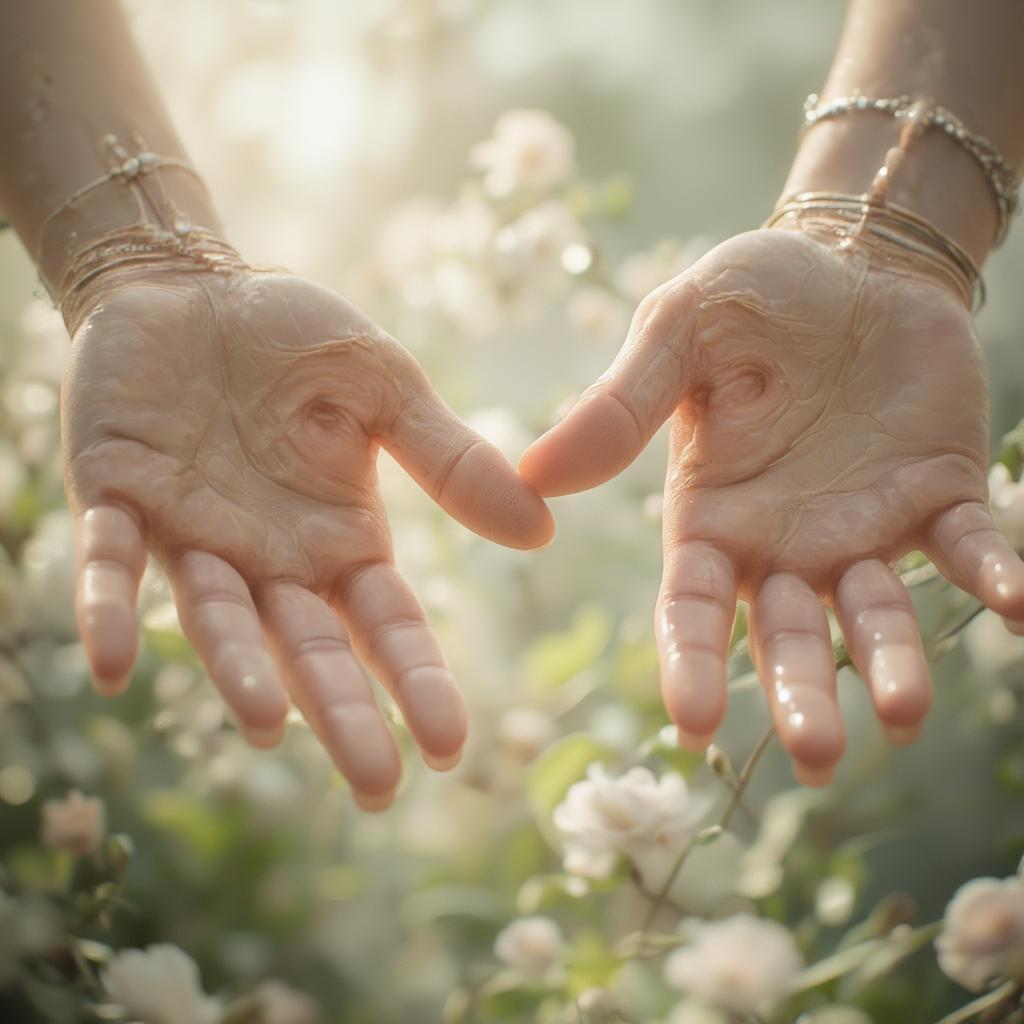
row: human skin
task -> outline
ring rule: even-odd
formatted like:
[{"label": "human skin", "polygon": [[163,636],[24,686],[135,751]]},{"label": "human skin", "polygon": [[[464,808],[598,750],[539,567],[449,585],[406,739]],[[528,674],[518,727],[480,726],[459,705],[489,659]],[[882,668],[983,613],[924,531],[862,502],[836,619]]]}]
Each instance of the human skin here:
[{"label": "human skin", "polygon": [[[947,280],[904,260],[895,268],[819,232],[803,232],[786,220],[782,229],[756,230],[728,240],[641,302],[620,355],[562,420],[524,453],[519,470],[541,495],[554,496],[593,487],[627,468],[666,420],[670,421],[670,451],[664,503],[664,571],[655,614],[664,701],[686,747],[705,749],[726,713],[727,652],[738,598],[750,603],[750,647],[778,733],[802,782],[826,784],[845,747],[826,606],[833,608],[856,667],[867,682],[878,718],[895,743],[915,739],[931,701],[931,681],[910,597],[888,564],[911,550],[924,550],[947,578],[1011,621],[1024,619],[1024,565],[993,525],[987,506],[988,393],[983,361],[968,309]],[[957,114],[1019,167],[1024,156],[1024,68],[1017,57],[1024,42],[1024,7],[1012,0],[966,5],[953,0],[854,0],[822,100],[851,94],[928,97]],[[930,220],[982,263],[998,224],[994,197],[977,162],[950,139],[931,131],[913,142],[889,183],[888,198]],[[867,192],[901,128],[879,113],[858,113],[816,125],[803,139],[782,195],[806,191]]]},{"label": "human skin", "polygon": [[[136,193],[122,181],[107,182],[60,211],[67,197],[108,171],[99,140],[111,133],[124,143],[140,132],[148,150],[166,158],[188,159],[144,70],[116,0],[10,2],[0,11],[0,203],[67,318],[73,347],[62,387],[61,426],[66,488],[78,533],[77,619],[98,690],[112,694],[124,688],[137,653],[136,594],[149,551],[168,571],[183,629],[251,742],[267,747],[279,741],[290,701],[306,716],[366,810],[387,807],[400,778],[399,754],[362,668],[366,666],[395,699],[428,764],[443,769],[457,762],[467,732],[466,712],[456,684],[416,597],[396,568],[374,465],[383,446],[448,513],[483,536],[519,549],[548,543],[554,527],[546,507],[497,450],[462,423],[437,395],[421,367],[401,345],[331,290],[282,272],[197,271],[174,258],[103,272],[69,305],[61,284],[74,251],[140,219]],[[202,185],[185,169],[167,166],[153,175],[178,216],[219,236],[223,230]]]}]

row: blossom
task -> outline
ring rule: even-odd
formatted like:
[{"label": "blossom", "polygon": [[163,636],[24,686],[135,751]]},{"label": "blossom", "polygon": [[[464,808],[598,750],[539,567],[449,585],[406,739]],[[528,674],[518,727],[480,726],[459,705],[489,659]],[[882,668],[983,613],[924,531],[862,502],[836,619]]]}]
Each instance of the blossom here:
[{"label": "blossom", "polygon": [[665,963],[665,977],[669,983],[704,1002],[738,1014],[766,1012],[784,995],[791,979],[803,966],[803,958],[788,930],[778,923],[743,913],[719,921],[697,924],[691,942],[670,954]]},{"label": "blossom", "polygon": [[259,1003],[261,1024],[313,1024],[320,1016],[320,1010],[316,1002],[307,994],[277,979],[268,979],[261,984],[255,993]]},{"label": "blossom", "polygon": [[64,850],[79,856],[95,852],[99,847],[105,834],[105,809],[102,799],[85,796],[77,790],[71,790],[63,800],[47,800],[42,807],[41,840],[47,847]]},{"label": "blossom", "polygon": [[561,184],[571,177],[575,169],[575,143],[571,132],[548,112],[542,110],[515,109],[504,112],[498,119],[491,138],[474,146],[470,153],[471,164],[483,171],[486,191],[496,198],[503,198],[522,191],[543,192]]},{"label": "blossom", "polygon": [[[635,767],[615,779],[599,763],[588,767],[587,778],[570,787],[563,802],[554,809],[553,821],[564,840],[564,866],[568,872],[590,878],[608,878],[619,855],[627,856],[641,872],[649,884],[659,884],[664,878],[664,868],[672,862],[684,843],[696,831],[697,823],[706,810],[706,801],[693,798],[682,775],[668,771],[659,780],[646,767]],[[651,876],[661,873],[662,878],[656,882]]]},{"label": "blossom", "polygon": [[564,940],[558,924],[550,918],[539,916],[518,918],[504,928],[496,938],[494,948],[495,956],[504,963],[525,975],[542,978],[555,964],[564,946]]},{"label": "blossom", "polygon": [[1015,481],[1009,470],[1003,463],[997,462],[990,469],[988,480],[991,511],[997,527],[1017,552],[1024,551],[1024,481]]},{"label": "blossom", "polygon": [[959,888],[946,908],[942,930],[936,941],[939,965],[945,974],[970,990],[980,991],[994,976],[1024,980],[1024,880],[1015,876],[1001,880],[993,878],[977,878],[966,883]]},{"label": "blossom", "polygon": [[142,950],[124,950],[114,955],[102,973],[102,984],[111,999],[125,1010],[129,1018],[138,1018],[146,1024],[213,1024],[218,1014],[216,1001],[206,996],[201,989],[198,968],[194,960],[178,947],[170,944],[157,944]]}]

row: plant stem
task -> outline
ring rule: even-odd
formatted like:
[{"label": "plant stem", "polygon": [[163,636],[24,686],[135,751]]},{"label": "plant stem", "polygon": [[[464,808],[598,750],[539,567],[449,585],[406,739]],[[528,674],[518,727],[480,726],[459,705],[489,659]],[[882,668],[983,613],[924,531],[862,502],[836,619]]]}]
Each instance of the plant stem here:
[{"label": "plant stem", "polygon": [[[774,727],[769,727],[756,746],[741,770],[730,797],[717,823],[722,830],[726,829],[737,809],[752,775],[754,769],[775,733]],[[651,904],[641,929],[642,932],[649,931],[666,900],[670,890],[691,851],[696,844],[695,836],[682,849],[663,883],[653,896]]]},{"label": "plant stem", "polygon": [[1019,1000],[1021,993],[1021,984],[1015,981],[1009,981],[988,993],[974,1000],[957,1010],[941,1019],[937,1024],[959,1024],[981,1014],[987,1010],[995,1008],[1006,1000],[1008,1005]]}]

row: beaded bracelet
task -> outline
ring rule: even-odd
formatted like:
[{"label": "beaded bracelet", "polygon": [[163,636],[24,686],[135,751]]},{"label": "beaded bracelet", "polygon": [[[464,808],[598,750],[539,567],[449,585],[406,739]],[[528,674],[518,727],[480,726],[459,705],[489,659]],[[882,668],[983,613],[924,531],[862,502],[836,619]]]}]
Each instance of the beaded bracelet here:
[{"label": "beaded bracelet", "polygon": [[998,150],[990,140],[967,129],[961,120],[948,110],[928,100],[916,99],[908,95],[886,98],[870,98],[856,90],[851,94],[821,103],[818,94],[809,95],[804,104],[803,127],[805,131],[821,121],[859,111],[875,111],[900,121],[916,123],[922,128],[935,127],[942,131],[967,152],[978,162],[994,194],[998,212],[998,227],[994,245],[999,245],[1005,238],[1012,218],[1018,211],[1020,175]]}]

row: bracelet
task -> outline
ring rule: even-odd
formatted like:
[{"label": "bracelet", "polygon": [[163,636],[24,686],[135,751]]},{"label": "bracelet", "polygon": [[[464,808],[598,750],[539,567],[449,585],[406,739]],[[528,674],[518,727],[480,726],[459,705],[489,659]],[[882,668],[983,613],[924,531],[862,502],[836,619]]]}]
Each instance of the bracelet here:
[{"label": "bracelet", "polygon": [[148,224],[136,224],[112,231],[75,254],[62,275],[58,288],[64,319],[72,336],[87,304],[89,286],[101,276],[118,269],[127,270],[144,266],[157,267],[183,273],[217,272],[228,273],[243,269],[247,266],[235,249],[211,232],[179,219],[172,231]]},{"label": "bracelet", "polygon": [[900,121],[913,123],[921,128],[935,127],[941,130],[975,159],[984,173],[994,195],[998,213],[998,226],[994,245],[998,246],[1005,238],[1012,218],[1018,211],[1020,175],[992,143],[984,136],[971,132],[955,114],[933,102],[904,95],[888,98],[869,98],[855,89],[852,94],[821,103],[818,94],[809,95],[804,104],[803,131],[822,121],[857,111],[876,111]]},{"label": "bracelet", "polygon": [[904,207],[889,203],[872,194],[854,195],[829,192],[804,192],[782,199],[763,227],[774,227],[785,218],[793,218],[803,223],[819,226],[840,238],[840,246],[847,247],[855,240],[864,243],[891,262],[899,260],[912,265],[925,265],[946,278],[956,289],[969,309],[977,310],[985,301],[984,283],[979,269],[969,254],[952,239],[925,219]]}]

